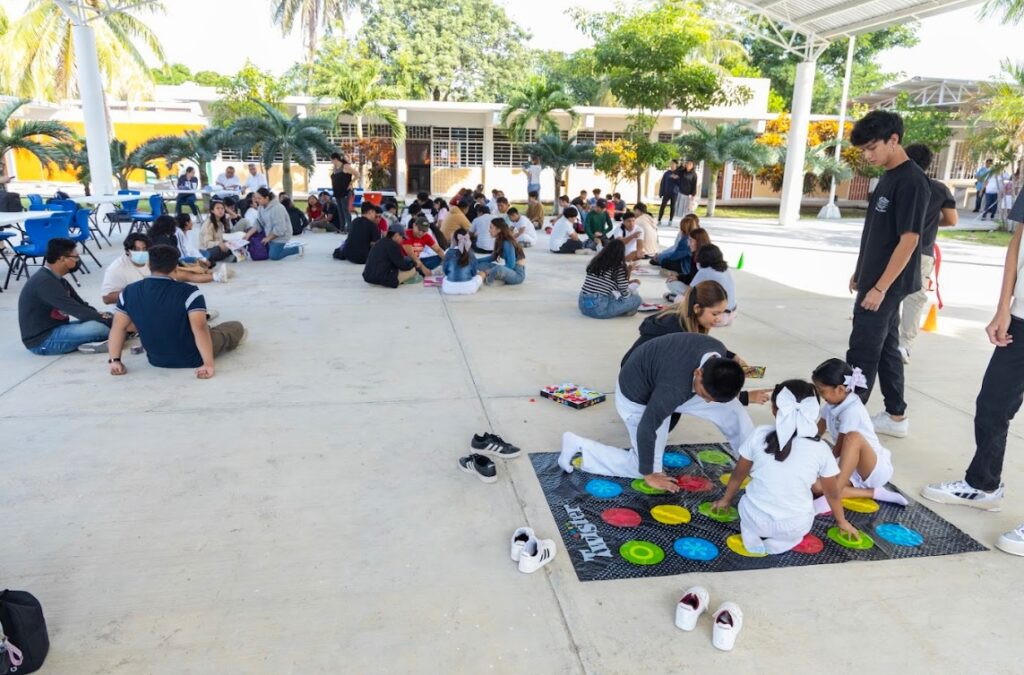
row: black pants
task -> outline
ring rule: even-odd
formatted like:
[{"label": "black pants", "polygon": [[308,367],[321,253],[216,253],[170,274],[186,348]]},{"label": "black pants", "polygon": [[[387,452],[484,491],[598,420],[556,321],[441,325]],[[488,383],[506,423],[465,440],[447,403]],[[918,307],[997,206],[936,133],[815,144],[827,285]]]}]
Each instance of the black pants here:
[{"label": "black pants", "polygon": [[188,195],[178,195],[176,202],[176,214],[181,214],[185,207],[189,208],[195,216],[200,216],[196,201],[196,196],[191,194]]},{"label": "black pants", "polygon": [[671,220],[674,218],[676,195],[667,195],[662,197],[661,204],[659,210],[658,221],[661,222],[667,204],[669,208],[669,219]]},{"label": "black pants", "polygon": [[482,254],[489,255],[493,254],[493,251],[485,249],[479,247],[474,243],[471,248],[474,252]]},{"label": "black pants", "polygon": [[349,209],[350,203],[350,192],[346,192],[337,198],[338,208],[340,215],[340,221],[338,224],[339,229],[343,232],[347,232],[351,223],[351,213]]},{"label": "black pants", "polygon": [[578,240],[572,239],[568,239],[557,251],[553,251],[553,253],[564,254],[572,254],[583,248],[583,244]]},{"label": "black pants", "polygon": [[846,361],[852,366],[861,368],[867,381],[867,388],[859,395],[866,404],[878,376],[885,403],[885,409],[890,415],[899,416],[905,414],[906,404],[904,397],[904,365],[898,349],[899,345],[900,306],[904,296],[897,293],[888,293],[876,312],[865,310],[861,305],[865,292],[860,292],[857,296]]},{"label": "black pants", "polygon": [[1019,338],[1005,347],[996,347],[986,370],[981,389],[976,401],[975,429],[976,451],[964,479],[975,489],[990,491],[997,489],[1000,484],[1009,424],[1020,408],[1024,399],[1024,321],[1013,316],[1009,330],[1010,335]]},{"label": "black pants", "polygon": [[994,219],[997,213],[998,199],[998,193],[989,193],[985,192],[985,207],[982,213],[982,217],[989,216]]},{"label": "black pants", "polygon": [[980,212],[982,204],[984,195],[984,187],[983,187],[976,190],[975,208],[974,208],[973,212]]}]

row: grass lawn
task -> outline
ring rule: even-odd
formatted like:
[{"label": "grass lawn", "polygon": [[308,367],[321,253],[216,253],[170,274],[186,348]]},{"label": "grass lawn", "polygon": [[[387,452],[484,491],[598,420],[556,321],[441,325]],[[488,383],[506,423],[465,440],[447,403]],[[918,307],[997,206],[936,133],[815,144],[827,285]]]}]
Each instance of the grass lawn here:
[{"label": "grass lawn", "polygon": [[[716,206],[715,217],[746,219],[778,219],[779,206],[733,206]],[[863,218],[867,210],[848,207],[842,207],[841,211],[843,218]],[[800,214],[802,218],[816,218],[821,206],[801,206]],[[697,211],[697,215],[706,217],[706,206],[700,206]]]},{"label": "grass lawn", "polygon": [[1007,247],[1012,236],[1012,233],[1004,231],[958,231],[940,230],[939,237],[943,239],[948,239],[1003,247]]}]

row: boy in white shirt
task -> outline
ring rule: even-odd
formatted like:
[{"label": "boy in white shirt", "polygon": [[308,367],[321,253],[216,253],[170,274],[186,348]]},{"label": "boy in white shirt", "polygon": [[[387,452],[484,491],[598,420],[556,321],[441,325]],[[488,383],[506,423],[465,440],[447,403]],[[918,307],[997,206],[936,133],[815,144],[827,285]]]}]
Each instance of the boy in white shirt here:
[{"label": "boy in white shirt", "polygon": [[613,238],[621,238],[625,245],[625,258],[626,262],[632,262],[642,258],[642,243],[644,240],[644,230],[636,225],[635,213],[628,211],[623,214],[621,225],[612,231]]},{"label": "boy in white shirt", "polygon": [[269,189],[269,185],[266,176],[258,172],[257,164],[251,163],[248,166],[249,177],[246,180],[244,193],[255,192],[261,187],[265,187]]},{"label": "boy in white shirt", "polygon": [[569,206],[562,211],[562,217],[557,220],[552,227],[549,243],[549,250],[554,253],[565,254],[572,254],[584,248],[576,231],[576,225],[579,213],[575,207]]},{"label": "boy in white shirt", "polygon": [[474,239],[473,250],[478,253],[484,253],[488,254],[493,253],[494,239],[490,233],[491,224],[494,217],[490,213],[486,206],[478,206],[477,210],[479,215],[472,221],[470,232]]},{"label": "boy in white shirt", "polygon": [[537,233],[533,223],[521,215],[516,207],[511,207],[505,213],[505,219],[515,235],[517,240],[524,248],[533,246],[537,238]]}]

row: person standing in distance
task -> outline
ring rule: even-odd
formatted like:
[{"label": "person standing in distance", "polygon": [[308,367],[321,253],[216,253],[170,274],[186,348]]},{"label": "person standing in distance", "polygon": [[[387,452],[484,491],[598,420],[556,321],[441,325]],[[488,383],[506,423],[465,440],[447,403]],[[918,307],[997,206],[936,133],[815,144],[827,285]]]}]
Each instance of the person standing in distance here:
[{"label": "person standing in distance", "polygon": [[351,187],[353,177],[358,176],[358,172],[342,154],[336,152],[331,154],[331,160],[333,167],[331,179],[334,198],[337,202],[341,220],[337,225],[342,232],[347,232],[351,219],[350,207]]}]

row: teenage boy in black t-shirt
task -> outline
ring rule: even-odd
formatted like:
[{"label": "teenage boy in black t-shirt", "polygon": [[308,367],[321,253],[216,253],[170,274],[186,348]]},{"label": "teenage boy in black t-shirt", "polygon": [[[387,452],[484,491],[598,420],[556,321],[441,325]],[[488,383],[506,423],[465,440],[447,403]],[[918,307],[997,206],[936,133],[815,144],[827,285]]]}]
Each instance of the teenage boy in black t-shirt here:
[{"label": "teenage boy in black t-shirt", "polygon": [[872,165],[884,167],[885,171],[870,199],[855,270],[849,282],[850,291],[857,293],[852,328],[846,360],[852,366],[861,368],[868,384],[861,396],[866,404],[877,374],[885,402],[885,410],[872,418],[876,431],[897,437],[905,437],[909,430],[904,397],[904,366],[899,350],[900,305],[904,297],[920,289],[920,241],[931,191],[927,176],[907,155],[902,145],[903,123],[898,114],[875,109],[855,124],[851,134],[852,144],[860,149],[865,160]]}]

